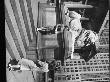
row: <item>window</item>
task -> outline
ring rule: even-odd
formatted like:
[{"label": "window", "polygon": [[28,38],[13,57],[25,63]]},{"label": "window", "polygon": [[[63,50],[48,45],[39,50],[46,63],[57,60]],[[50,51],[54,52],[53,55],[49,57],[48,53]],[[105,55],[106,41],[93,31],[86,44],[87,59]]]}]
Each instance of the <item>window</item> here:
[{"label": "window", "polygon": [[95,66],[95,68],[98,68],[98,66]]},{"label": "window", "polygon": [[89,65],[88,61],[86,64],[87,65]]},{"label": "window", "polygon": [[69,62],[66,62],[66,66],[69,66]]},{"label": "window", "polygon": [[72,80],[75,80],[75,78],[72,78]]},{"label": "window", "polygon": [[71,75],[68,75],[66,76],[68,81],[69,80],[71,79]]},{"label": "window", "polygon": [[78,74],[75,75],[78,76]]},{"label": "window", "polygon": [[61,80],[61,76],[58,76],[58,80]]},{"label": "window", "polygon": [[75,72],[78,72],[78,70],[75,70]]},{"label": "window", "polygon": [[66,75],[62,75],[62,80],[66,80]]},{"label": "window", "polygon": [[70,66],[73,66],[73,62],[71,60],[70,62]]},{"label": "window", "polygon": [[78,63],[81,63],[79,60]]},{"label": "window", "polygon": [[71,72],[74,72],[74,68],[71,68]]},{"label": "window", "polygon": [[66,71],[69,72],[69,68],[66,68]]},{"label": "window", "polygon": [[103,68],[106,68],[106,66],[103,66]]},{"label": "window", "polygon": [[102,66],[99,66],[99,68],[102,68]]},{"label": "window", "polygon": [[79,79],[79,77],[76,77],[76,79]]}]

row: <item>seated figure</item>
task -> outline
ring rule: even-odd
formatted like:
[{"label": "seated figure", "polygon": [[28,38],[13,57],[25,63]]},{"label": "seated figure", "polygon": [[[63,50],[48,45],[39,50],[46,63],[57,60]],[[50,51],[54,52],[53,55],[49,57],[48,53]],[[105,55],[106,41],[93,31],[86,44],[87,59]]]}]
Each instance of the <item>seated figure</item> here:
[{"label": "seated figure", "polygon": [[21,71],[25,70],[30,71],[32,70],[44,72],[48,72],[49,71],[48,68],[48,63],[40,61],[41,60],[36,61],[36,63],[31,60],[22,58],[23,59],[18,60],[14,59],[10,60],[10,62],[9,62],[7,67],[9,68],[9,71],[14,71],[21,70]]}]

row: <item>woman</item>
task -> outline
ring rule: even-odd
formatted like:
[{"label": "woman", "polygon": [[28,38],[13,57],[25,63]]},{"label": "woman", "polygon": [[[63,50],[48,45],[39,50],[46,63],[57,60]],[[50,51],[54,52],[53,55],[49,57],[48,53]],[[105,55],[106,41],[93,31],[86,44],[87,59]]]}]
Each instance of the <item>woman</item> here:
[{"label": "woman", "polygon": [[71,32],[72,36],[71,46],[72,48],[73,49],[69,50],[69,52],[71,55],[71,59],[79,59],[80,57],[81,56],[76,56],[73,54],[74,50],[74,44],[76,39],[79,35],[82,29],[81,22],[80,21],[81,15],[74,11],[70,11],[69,14],[70,20],[69,24],[70,28],[69,27],[70,30],[69,31]]}]

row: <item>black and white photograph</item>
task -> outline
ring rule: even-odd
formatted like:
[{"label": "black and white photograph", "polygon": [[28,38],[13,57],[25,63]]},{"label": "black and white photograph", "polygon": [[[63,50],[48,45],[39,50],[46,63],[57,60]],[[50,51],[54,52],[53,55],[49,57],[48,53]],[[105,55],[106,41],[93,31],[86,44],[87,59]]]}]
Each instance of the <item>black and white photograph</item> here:
[{"label": "black and white photograph", "polygon": [[109,48],[109,0],[4,0],[5,20],[5,37],[6,49],[5,47],[6,55],[6,61],[5,65],[6,73],[6,82],[110,82],[110,77]]}]

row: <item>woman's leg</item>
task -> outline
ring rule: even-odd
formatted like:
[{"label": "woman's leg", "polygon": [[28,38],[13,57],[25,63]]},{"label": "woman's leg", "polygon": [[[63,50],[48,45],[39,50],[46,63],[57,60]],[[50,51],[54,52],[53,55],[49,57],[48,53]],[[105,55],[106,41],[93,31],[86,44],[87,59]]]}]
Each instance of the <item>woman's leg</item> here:
[{"label": "woman's leg", "polygon": [[75,58],[73,54],[74,52],[74,45],[77,35],[78,37],[78,32],[76,31],[72,31],[72,50],[71,55],[71,59],[74,59]]},{"label": "woman's leg", "polygon": [[72,47],[71,43],[72,45],[72,33],[69,31],[65,31],[65,58],[69,58],[67,57],[71,56]]}]

